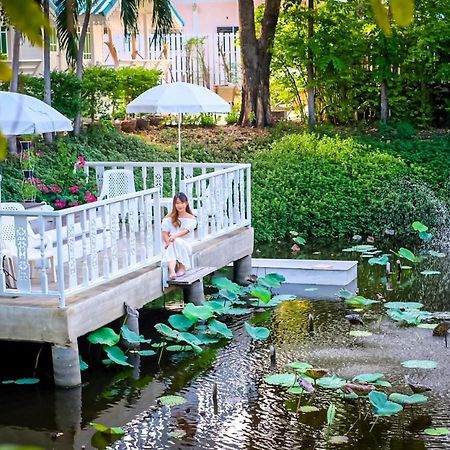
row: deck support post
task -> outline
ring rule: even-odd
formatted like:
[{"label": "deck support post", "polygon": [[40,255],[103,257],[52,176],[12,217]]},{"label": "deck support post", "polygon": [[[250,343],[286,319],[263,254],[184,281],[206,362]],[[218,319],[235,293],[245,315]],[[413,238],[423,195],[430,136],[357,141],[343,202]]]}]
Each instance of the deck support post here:
[{"label": "deck support post", "polygon": [[81,376],[79,358],[78,343],[76,342],[66,346],[55,344],[52,345],[52,354],[54,377],[55,385],[59,387],[68,388],[79,386],[81,383]]},{"label": "deck support post", "polygon": [[249,284],[247,277],[251,274],[252,268],[252,260],[251,255],[248,255],[233,262],[233,281],[239,284],[244,286]]},{"label": "deck support post", "polygon": [[[126,315],[125,322],[129,330],[135,333],[139,336],[140,335],[139,328],[139,313],[136,309],[125,303]],[[126,347],[130,349],[134,349],[139,348],[140,344],[138,343],[131,343],[123,339],[123,342]]]},{"label": "deck support post", "polygon": [[187,286],[183,287],[183,295],[185,303],[192,303],[198,306],[203,304],[204,300],[204,295],[203,278],[198,280]]}]

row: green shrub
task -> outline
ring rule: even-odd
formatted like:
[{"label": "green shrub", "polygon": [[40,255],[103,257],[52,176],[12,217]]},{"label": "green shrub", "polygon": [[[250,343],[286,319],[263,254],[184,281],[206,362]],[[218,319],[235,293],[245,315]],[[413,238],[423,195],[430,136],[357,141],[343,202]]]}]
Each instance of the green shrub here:
[{"label": "green shrub", "polygon": [[[252,173],[252,215],[257,241],[269,241],[287,235],[290,230],[302,231],[315,236],[340,236],[358,232],[368,232],[379,233],[388,227],[404,233],[414,220],[422,220],[431,225],[439,223],[438,208],[433,208],[427,195],[418,195],[423,185],[408,182],[409,169],[401,159],[385,153],[373,151],[351,139],[323,137],[305,133],[287,136],[272,144],[271,148],[261,152],[254,163]],[[404,202],[406,185],[410,200]]]}]

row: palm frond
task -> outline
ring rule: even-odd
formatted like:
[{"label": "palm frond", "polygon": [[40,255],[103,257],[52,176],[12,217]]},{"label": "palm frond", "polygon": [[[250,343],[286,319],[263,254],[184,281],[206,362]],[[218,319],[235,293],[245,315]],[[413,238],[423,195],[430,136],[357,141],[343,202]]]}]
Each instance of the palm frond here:
[{"label": "palm frond", "polygon": [[170,33],[173,27],[172,14],[171,4],[170,0],[153,0],[153,8],[152,23],[154,27],[154,32],[152,41],[158,39],[162,40],[163,36]]},{"label": "palm frond", "polygon": [[62,49],[65,49],[66,53],[66,59],[69,65],[73,66],[75,63],[77,58],[78,44],[78,34],[77,30],[78,14],[80,6],[80,0],[60,0],[56,2],[57,9],[56,16],[57,33],[59,42]]},{"label": "palm frond", "polygon": [[141,4],[142,0],[121,0],[121,17],[124,28],[124,33],[125,37],[130,36],[135,36],[138,32],[138,20],[139,8]]}]

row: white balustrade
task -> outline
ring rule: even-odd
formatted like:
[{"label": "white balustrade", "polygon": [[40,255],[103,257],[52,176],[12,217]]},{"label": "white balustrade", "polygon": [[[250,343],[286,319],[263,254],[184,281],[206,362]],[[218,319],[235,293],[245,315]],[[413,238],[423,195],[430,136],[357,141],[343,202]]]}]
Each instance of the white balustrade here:
[{"label": "white balustrade", "polygon": [[[59,306],[64,307],[66,297],[121,276],[161,260],[161,215],[162,195],[171,196],[179,189],[187,194],[198,220],[196,238],[200,240],[210,239],[251,224],[250,164],[216,164],[182,163],[182,179],[179,186],[178,173],[178,163],[102,162],[88,162],[85,168],[86,176],[94,176],[100,185],[105,170],[119,168],[132,169],[135,175],[136,192],[58,211],[24,210],[13,211],[0,209],[0,239],[3,221],[8,223],[14,234],[6,246],[0,241],[0,256],[12,258],[17,269],[17,289],[7,288],[7,277],[0,269],[0,296],[59,297]],[[49,277],[49,271],[56,271],[56,277]]]}]

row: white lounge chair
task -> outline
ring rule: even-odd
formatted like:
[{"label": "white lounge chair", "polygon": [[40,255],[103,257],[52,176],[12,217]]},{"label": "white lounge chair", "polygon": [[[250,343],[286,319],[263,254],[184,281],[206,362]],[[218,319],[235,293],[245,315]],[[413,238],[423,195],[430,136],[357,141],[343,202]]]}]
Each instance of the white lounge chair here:
[{"label": "white lounge chair", "polygon": [[103,172],[103,179],[101,191],[98,199],[101,200],[106,198],[110,198],[136,192],[135,187],[134,179],[134,175],[133,171],[125,169],[111,169]]},{"label": "white lounge chair", "polygon": [[[16,231],[15,220],[13,216],[0,216],[0,249],[2,260],[4,256],[9,257],[17,258]],[[36,235],[32,229],[29,220],[27,223],[27,239],[28,243],[27,252],[28,261],[30,262],[30,277],[33,277],[33,267],[36,262],[41,262],[42,258],[40,246],[41,246],[40,236]],[[53,282],[57,281],[55,260],[53,248],[53,241],[47,233],[44,237],[44,258],[49,260],[53,275]],[[24,211],[25,209],[22,204],[14,202],[2,202],[0,205],[0,210],[15,211]]]}]

